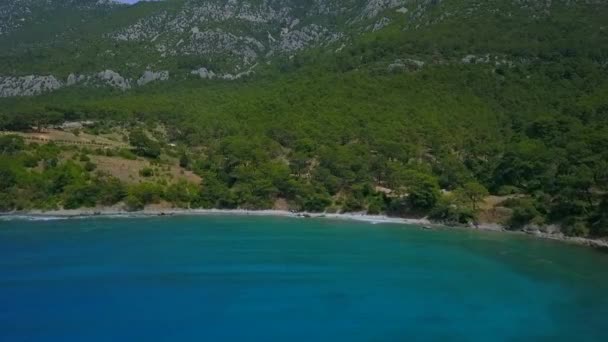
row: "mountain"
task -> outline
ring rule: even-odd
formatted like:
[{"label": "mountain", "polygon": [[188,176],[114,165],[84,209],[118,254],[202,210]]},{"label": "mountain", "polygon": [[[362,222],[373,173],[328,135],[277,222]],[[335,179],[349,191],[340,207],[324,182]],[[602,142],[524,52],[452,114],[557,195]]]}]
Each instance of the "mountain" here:
[{"label": "mountain", "polygon": [[[344,55],[343,49],[353,46],[363,39],[395,40],[396,44],[387,48],[386,63],[394,68],[402,64],[419,65],[423,63],[476,62],[511,64],[537,58],[548,45],[553,49],[584,49],[594,45],[599,56],[605,39],[606,1],[537,1],[340,0],[295,1],[291,0],[231,1],[174,0],[140,3],[134,6],[122,5],[112,1],[80,0],[6,0],[0,7],[0,62],[0,96],[34,95],[72,85],[106,85],[124,90],[158,80],[187,79],[192,77],[234,79],[256,73],[280,64],[282,59],[291,59],[313,49]],[[573,24],[571,18],[586,18]]]},{"label": "mountain", "polygon": [[582,236],[608,236],[608,29],[608,0],[315,0],[235,0],[225,1],[167,0],[126,5],[109,1],[5,0],[0,6],[0,128],[7,132],[0,140],[1,210],[55,208],[122,204],[131,209],[164,202],[183,207],[274,208],[314,211],[361,211],[430,218],[447,223],[498,223],[510,229],[528,229]]}]

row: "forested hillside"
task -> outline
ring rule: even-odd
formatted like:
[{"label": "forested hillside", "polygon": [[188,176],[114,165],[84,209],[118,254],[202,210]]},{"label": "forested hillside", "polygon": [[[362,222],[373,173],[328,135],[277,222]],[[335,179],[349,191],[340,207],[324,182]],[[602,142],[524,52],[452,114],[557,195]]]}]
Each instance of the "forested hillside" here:
[{"label": "forested hillside", "polygon": [[[80,21],[42,19],[1,29],[0,42],[0,117],[0,210],[70,208],[120,204],[134,211],[152,203],[167,202],[180,207],[264,209],[276,207],[305,211],[335,211],[381,213],[399,216],[427,217],[446,223],[497,221],[514,230],[532,227],[581,236],[608,236],[608,21],[608,1],[378,1],[223,1],[203,2],[178,0],[129,6],[93,2],[82,8],[64,1],[64,8],[51,5],[27,16],[54,11],[61,17],[73,11],[83,13]],[[84,141],[90,146],[77,145],[71,140],[31,140],[49,133],[52,126]],[[142,168],[138,174],[125,176],[109,166],[129,162]],[[35,33],[54,30],[52,38]],[[87,123],[74,129],[64,123]],[[497,202],[486,208],[490,194]],[[2,16],[11,9],[5,5],[0,10]]]}]

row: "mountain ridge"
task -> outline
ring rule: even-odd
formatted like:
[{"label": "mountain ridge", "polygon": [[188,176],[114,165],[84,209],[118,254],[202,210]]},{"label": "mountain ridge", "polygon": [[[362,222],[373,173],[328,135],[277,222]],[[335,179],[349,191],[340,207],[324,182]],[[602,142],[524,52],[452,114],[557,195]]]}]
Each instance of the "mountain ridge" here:
[{"label": "mountain ridge", "polygon": [[[81,22],[66,23],[52,39],[36,43],[35,32],[18,25],[13,33],[0,35],[0,43],[10,41],[15,45],[0,56],[0,60],[6,61],[4,68],[0,68],[0,96],[34,95],[77,84],[114,87],[123,90],[137,86],[139,78],[154,82],[162,78],[150,79],[149,75],[163,73],[162,81],[173,77],[182,80],[194,75],[231,80],[270,68],[276,68],[281,60],[294,58],[315,49],[334,54],[344,54],[343,49],[352,46],[369,35],[382,37],[388,30],[400,34],[414,35],[427,27],[466,20],[475,25],[492,15],[508,18],[514,15],[511,11],[520,11],[517,17],[530,16],[528,22],[553,20],[553,13],[579,7],[587,11],[599,9],[606,13],[606,2],[598,0],[572,1],[516,1],[506,4],[499,1],[482,2],[385,0],[349,1],[319,0],[302,5],[290,0],[240,1],[215,1],[175,0],[141,3],[131,6],[102,1],[46,0],[45,5],[30,9],[33,0],[18,8],[36,18],[47,12],[62,9],[82,14]],[[511,63],[512,54],[485,51],[481,54],[463,51],[459,56],[448,56],[457,62],[484,62]],[[17,18],[15,3],[9,1],[0,12],[6,18]],[[392,60],[385,61],[387,65],[400,66],[399,60],[420,60],[406,56],[397,56]],[[422,62],[430,63],[439,56],[446,61],[446,56],[440,51],[433,56],[426,52]],[[41,65],[55,54],[62,65]],[[30,36],[31,42],[17,40],[21,35]],[[31,25],[46,26],[44,22]],[[589,22],[588,27],[593,28],[595,24]]]}]

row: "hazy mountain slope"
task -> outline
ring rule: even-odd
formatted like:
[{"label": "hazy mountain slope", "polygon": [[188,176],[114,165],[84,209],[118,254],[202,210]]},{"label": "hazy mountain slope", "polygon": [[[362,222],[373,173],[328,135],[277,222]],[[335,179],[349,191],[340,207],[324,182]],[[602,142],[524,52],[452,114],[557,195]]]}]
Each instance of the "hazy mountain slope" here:
[{"label": "hazy mountain slope", "polygon": [[[125,90],[152,81],[193,77],[234,79],[276,67],[282,58],[292,58],[312,49],[337,54],[368,36],[383,45],[392,59],[392,52],[398,52],[396,58],[412,56],[424,62],[488,62],[510,64],[545,57],[539,54],[548,48],[589,50],[593,45],[598,58],[605,52],[606,32],[603,20],[608,14],[606,1],[494,1],[322,0],[304,2],[288,0],[260,1],[234,0],[226,1],[173,0],[141,3],[133,7],[96,1],[47,0],[43,2],[30,0],[21,6],[10,0],[0,7],[3,25],[0,41],[0,77],[13,77],[0,84],[2,96],[31,95],[69,85],[108,85]],[[361,58],[367,57],[351,50],[349,54]],[[14,77],[32,75],[28,80]],[[405,64],[420,64],[414,60]],[[40,79],[35,76],[53,76]]]}]

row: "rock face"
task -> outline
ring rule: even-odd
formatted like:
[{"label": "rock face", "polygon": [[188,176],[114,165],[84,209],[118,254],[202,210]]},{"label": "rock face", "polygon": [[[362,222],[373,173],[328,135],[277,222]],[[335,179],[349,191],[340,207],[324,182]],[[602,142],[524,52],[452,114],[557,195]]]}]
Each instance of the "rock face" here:
[{"label": "rock face", "polygon": [[[226,0],[186,0],[174,10],[160,9],[126,26],[117,28],[105,37],[116,41],[141,43],[146,45],[162,58],[185,55],[192,56],[203,56],[211,62],[219,62],[232,70],[245,69],[261,61],[264,57],[285,54],[291,55],[308,47],[329,45],[347,36],[344,31],[351,28],[339,27],[334,17],[342,16],[352,19],[352,25],[361,20],[373,18],[384,11],[403,5],[408,0],[367,0],[364,4],[357,0],[315,0],[311,1],[287,0]],[[376,28],[378,29],[387,24],[387,19],[383,19]]]},{"label": "rock face", "polygon": [[215,78],[227,80],[235,80],[247,76],[251,75],[254,71],[253,70],[258,64],[254,65],[246,71],[235,74],[228,73],[222,74],[218,74],[204,67],[191,71],[191,75],[197,75],[203,79],[213,79]]},{"label": "rock face", "polygon": [[216,76],[214,72],[207,69],[208,68],[201,67],[201,68],[191,71],[191,74],[194,75],[198,75],[200,78],[205,79],[212,79]]},{"label": "rock face", "polygon": [[407,58],[409,59],[398,59],[393,62],[394,63],[389,64],[387,70],[390,72],[401,70],[416,71],[423,68],[426,63],[425,62],[420,60],[411,59]]},{"label": "rock face", "polygon": [[296,51],[301,50],[309,46],[328,44],[338,40],[342,35],[342,33],[336,32],[332,32],[326,28],[312,23],[311,25],[305,26],[298,30],[291,30],[288,28],[284,28],[281,32],[279,41],[272,45],[273,51],[279,53],[291,52],[292,53]]},{"label": "rock face", "polygon": [[391,20],[389,18],[385,17],[382,18],[374,24],[372,31],[374,32],[379,30],[385,27],[390,24]]},{"label": "rock face", "polygon": [[[310,48],[327,49],[337,54],[344,53],[357,35],[373,31],[393,29],[412,33],[421,28],[439,24],[448,20],[501,15],[507,17],[520,12],[531,18],[542,18],[565,6],[606,6],[607,0],[466,0],[449,2],[441,0],[172,0],[133,6],[120,5],[114,0],[0,0],[0,60],[18,60],[28,54],[45,56],[53,46],[65,46],[77,52],[47,71],[48,76],[21,76],[34,73],[27,63],[0,63],[0,88],[0,97],[35,95],[67,86],[111,87],[123,90],[169,79],[169,67],[172,79],[184,79],[191,74],[201,78],[233,80],[250,75],[257,64],[274,64],[279,58],[289,59]],[[522,62],[510,56],[500,55],[487,51],[476,51],[477,55],[451,57],[441,63],[479,64],[502,66]],[[423,61],[407,60],[406,56],[390,56],[381,61],[391,71],[415,71],[425,66]],[[95,30],[81,30],[90,34],[75,42],[73,33],[92,24]],[[47,18],[60,18],[67,15],[79,17],[78,21],[53,21],[52,26]],[[52,35],[36,40],[44,25],[51,25]],[[64,75],[65,66],[74,65],[74,72],[63,82],[57,74]],[[106,20],[112,24],[97,28],[99,22]],[[605,32],[604,25],[598,24],[595,32]],[[434,64],[437,60],[422,56],[429,63]],[[108,47],[104,52],[100,46]]]},{"label": "rock face", "polygon": [[92,77],[84,75],[80,75],[70,74],[67,79],[66,82],[66,86],[72,86],[81,83],[87,82]]},{"label": "rock face", "polygon": [[107,70],[96,73],[87,75],[81,74],[78,75],[73,73],[69,75],[66,81],[66,86],[84,85],[85,86],[108,86],[122,90],[126,90],[131,88],[131,80],[123,77],[118,73],[111,70]]},{"label": "rock face", "polygon": [[169,79],[169,71],[160,71],[156,72],[152,71],[145,71],[141,77],[137,80],[137,85],[142,86],[151,82],[156,81],[165,81]]},{"label": "rock face", "polygon": [[[82,75],[70,74],[65,83],[61,81],[55,76],[51,75],[45,76],[40,76],[34,75],[15,77],[11,76],[0,76],[0,97],[32,96],[57,90],[64,87],[80,85],[87,86],[107,86],[119,89],[124,91],[131,88],[131,80],[123,77],[118,73],[111,70],[106,70],[90,75]],[[138,81],[138,85],[143,85],[150,82],[158,80],[167,80],[170,74],[166,71],[154,72],[146,71]]]},{"label": "rock face", "polygon": [[116,72],[109,70],[104,70],[106,71],[99,72],[96,76],[98,79],[107,85],[116,88],[123,90],[131,89],[130,80],[126,79]]},{"label": "rock face", "polygon": [[380,13],[384,10],[395,8],[403,5],[407,2],[404,0],[368,0],[366,5],[363,11],[363,16],[370,18],[376,17]]},{"label": "rock face", "polygon": [[49,13],[67,8],[76,9],[88,14],[96,11],[112,9],[121,6],[122,2],[111,0],[0,0],[0,36],[10,33],[41,19],[46,21]]},{"label": "rock face", "polygon": [[12,77],[11,76],[5,77],[0,77],[0,97],[29,96],[41,94],[45,92],[56,90],[63,87],[63,83],[53,76],[42,76],[28,75],[30,76]]},{"label": "rock face", "polygon": [[266,49],[264,45],[253,37],[236,35],[219,29],[201,31],[195,26],[191,31],[190,39],[180,45],[180,51],[185,54],[206,55],[212,55],[216,54],[236,56],[238,64],[244,65],[248,65],[252,63],[257,59],[259,55],[264,53]]}]

